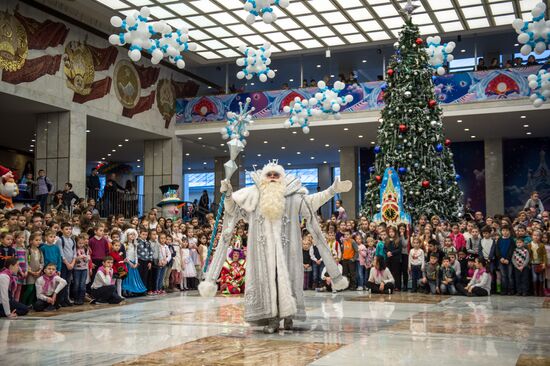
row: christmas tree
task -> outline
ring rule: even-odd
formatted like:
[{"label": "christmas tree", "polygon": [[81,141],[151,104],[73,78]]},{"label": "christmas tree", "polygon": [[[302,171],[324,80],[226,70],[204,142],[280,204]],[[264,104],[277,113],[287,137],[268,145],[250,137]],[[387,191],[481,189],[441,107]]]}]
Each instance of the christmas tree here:
[{"label": "christmas tree", "polygon": [[424,42],[420,37],[418,27],[413,24],[409,13],[406,8],[407,19],[401,32],[399,41],[394,44],[396,51],[388,66],[386,79],[387,85],[384,95],[385,104],[378,129],[377,144],[374,148],[375,156],[375,164],[371,168],[362,213],[372,218],[380,207],[380,185],[386,167],[393,167],[399,174],[402,186],[404,206],[415,222],[420,215],[438,215],[450,220],[458,218],[462,215],[462,193],[458,186],[459,177],[455,172],[450,146],[452,141],[445,138],[442,125],[442,110],[437,103],[432,80],[433,70],[429,65]]}]

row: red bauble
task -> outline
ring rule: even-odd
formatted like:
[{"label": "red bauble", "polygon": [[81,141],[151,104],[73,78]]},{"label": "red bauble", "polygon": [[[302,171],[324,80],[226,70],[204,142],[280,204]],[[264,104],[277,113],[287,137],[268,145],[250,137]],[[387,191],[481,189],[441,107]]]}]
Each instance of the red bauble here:
[{"label": "red bauble", "polygon": [[421,45],[423,42],[424,41],[420,38],[417,38],[415,42],[416,42],[417,45]]},{"label": "red bauble", "polygon": [[450,139],[446,139],[445,141],[445,145],[448,146],[452,145],[451,144],[451,140]]},{"label": "red bauble", "polygon": [[382,181],[382,177],[378,175],[374,177],[376,178],[375,179],[377,183],[380,183]]},{"label": "red bauble", "polygon": [[399,126],[399,130],[401,133],[405,133],[407,131],[408,127],[404,124],[400,124]]},{"label": "red bauble", "polygon": [[393,69],[388,69],[387,72],[388,75],[391,76],[393,75],[394,71]]},{"label": "red bauble", "polygon": [[422,187],[424,188],[428,188],[430,186],[430,182],[428,180],[424,180],[422,183]]},{"label": "red bauble", "polygon": [[430,108],[434,108],[437,104],[438,103],[434,100],[430,100],[428,103],[428,104]]}]

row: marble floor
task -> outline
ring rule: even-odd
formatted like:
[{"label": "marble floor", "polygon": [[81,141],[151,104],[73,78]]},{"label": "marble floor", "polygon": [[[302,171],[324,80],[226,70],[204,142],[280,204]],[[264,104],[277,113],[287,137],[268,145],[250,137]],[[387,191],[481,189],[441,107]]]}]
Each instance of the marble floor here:
[{"label": "marble floor", "polygon": [[324,365],[404,365],[411,366],[435,363],[439,366],[478,365],[550,365],[550,308],[544,298],[507,297],[475,298],[434,296],[416,294],[370,295],[352,292],[333,294],[308,292],[306,298],[307,322],[296,322],[294,330],[272,335],[264,335],[259,328],[244,323],[243,297],[219,297],[204,299],[192,292],[173,294],[161,297],[130,300],[126,305],[73,308],[47,315],[34,314],[15,320],[0,320],[0,364],[5,365],[247,365],[275,366]]}]

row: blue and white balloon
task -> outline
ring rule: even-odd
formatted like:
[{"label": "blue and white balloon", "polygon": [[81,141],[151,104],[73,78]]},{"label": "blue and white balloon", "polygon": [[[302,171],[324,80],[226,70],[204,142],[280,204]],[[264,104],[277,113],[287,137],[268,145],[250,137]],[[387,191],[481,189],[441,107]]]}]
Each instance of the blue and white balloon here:
[{"label": "blue and white balloon", "polygon": [[247,98],[245,104],[239,101],[239,113],[229,112],[227,114],[227,126],[221,129],[222,138],[226,140],[229,139],[233,139],[238,140],[242,142],[243,146],[246,145],[246,139],[249,135],[248,127],[253,123],[252,114],[256,108],[250,106],[251,98]]},{"label": "blue and white balloon", "polygon": [[274,6],[278,6],[281,8],[287,8],[289,5],[289,0],[246,0],[243,9],[249,13],[245,21],[249,24],[253,24],[259,15],[265,23],[270,24],[276,21],[277,16],[273,9]]},{"label": "blue and white balloon", "polygon": [[533,106],[538,108],[542,106],[550,97],[550,73],[545,70],[540,70],[537,74],[533,74],[528,76],[529,87],[533,90],[530,98],[533,102]]},{"label": "blue and white balloon", "polygon": [[437,36],[433,37],[427,37],[427,48],[424,49],[427,54],[429,59],[428,60],[429,65],[436,71],[439,76],[443,75],[447,72],[444,67],[445,62],[450,62],[454,60],[454,56],[452,54],[456,46],[455,42],[444,43],[442,46],[441,41],[441,37]]},{"label": "blue and white balloon", "polygon": [[340,97],[339,93],[345,89],[345,84],[337,80],[332,88],[329,88],[324,81],[319,81],[317,85],[319,89],[315,96],[309,99],[305,99],[301,100],[300,97],[296,97],[293,103],[289,106],[284,106],[284,113],[290,113],[290,117],[284,123],[285,128],[289,128],[297,125],[301,127],[304,133],[309,133],[309,118],[314,117],[320,117],[325,120],[331,115],[338,120],[341,118],[340,112],[343,106],[353,101],[353,96],[349,94],[344,97]]},{"label": "blue and white balloon", "polygon": [[546,51],[549,45],[550,37],[550,21],[545,21],[546,4],[543,2],[539,2],[531,12],[532,16],[532,21],[525,21],[522,19],[516,19],[512,24],[518,35],[517,41],[523,45],[520,51],[522,55],[527,56],[533,51],[539,55]]},{"label": "blue and white balloon", "polygon": [[181,53],[183,52],[196,50],[196,44],[189,43],[188,30],[184,28],[173,31],[172,27],[164,21],[149,21],[150,9],[144,6],[140,11],[136,11],[126,17],[124,20],[118,16],[114,16],[109,20],[114,27],[121,28],[123,32],[116,34],[112,34],[109,38],[110,43],[117,46],[130,45],[128,53],[130,59],[135,62],[140,61],[142,54],[142,50],[152,55],[151,62],[157,65],[163,58],[167,58],[171,63],[182,69],[186,66]]},{"label": "blue and white balloon", "polygon": [[239,46],[239,51],[244,54],[244,57],[237,59],[236,63],[239,67],[243,67],[243,70],[237,73],[237,78],[251,80],[256,74],[261,82],[265,82],[269,79],[275,78],[276,72],[268,67],[271,63],[270,55],[271,57],[271,43],[267,43],[258,49],[244,46]]}]

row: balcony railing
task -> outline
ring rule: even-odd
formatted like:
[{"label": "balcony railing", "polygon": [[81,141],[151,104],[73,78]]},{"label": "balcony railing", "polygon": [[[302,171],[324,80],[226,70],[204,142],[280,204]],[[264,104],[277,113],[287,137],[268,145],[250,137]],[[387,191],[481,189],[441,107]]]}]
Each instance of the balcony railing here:
[{"label": "balcony railing", "polygon": [[[531,94],[527,78],[531,74],[535,74],[542,68],[549,68],[548,64],[541,66],[535,66],[474,72],[456,73],[433,77],[437,98],[441,104],[460,104],[492,100],[524,98]],[[297,97],[308,99],[315,95],[319,88],[309,88],[209,96],[177,100],[177,124],[196,122],[225,121],[227,111],[238,111],[239,103],[250,97],[255,110],[253,117],[257,119],[288,116],[283,111],[284,106],[288,105]],[[383,100],[383,94],[386,85],[384,81],[350,84],[339,95],[351,94],[354,98],[343,112],[355,112],[381,109],[384,105]]]},{"label": "balcony railing", "polygon": [[87,198],[94,198],[96,201],[96,208],[99,212],[101,217],[106,217],[110,215],[117,215],[122,214],[127,218],[134,216],[141,216],[143,213],[143,195],[128,192],[116,191],[102,191],[88,190],[87,194]]}]

